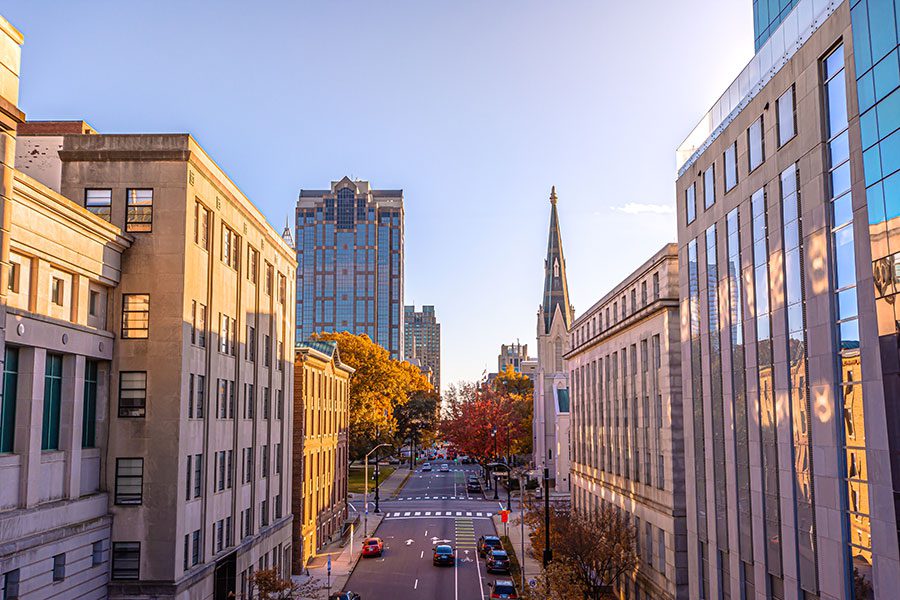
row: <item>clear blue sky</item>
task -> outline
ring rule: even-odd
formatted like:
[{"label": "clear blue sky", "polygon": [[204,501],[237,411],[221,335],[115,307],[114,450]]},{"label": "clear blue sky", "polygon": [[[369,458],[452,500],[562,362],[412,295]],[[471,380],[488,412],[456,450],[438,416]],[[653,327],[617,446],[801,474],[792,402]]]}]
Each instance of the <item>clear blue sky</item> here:
[{"label": "clear blue sky", "polygon": [[406,205],[406,304],[434,304],[443,328],[443,379],[445,384],[495,370],[499,344],[519,339],[533,347],[546,251],[550,185],[556,184],[571,296],[577,312],[586,309],[674,235],[674,150],[753,54],[751,0],[537,1],[340,0],[315,2],[31,1],[9,3],[2,14],[25,35],[20,105],[31,119],[85,119],[101,132],[191,132],[280,231],[301,187],[320,188],[345,175],[370,180],[376,188],[404,188]]}]

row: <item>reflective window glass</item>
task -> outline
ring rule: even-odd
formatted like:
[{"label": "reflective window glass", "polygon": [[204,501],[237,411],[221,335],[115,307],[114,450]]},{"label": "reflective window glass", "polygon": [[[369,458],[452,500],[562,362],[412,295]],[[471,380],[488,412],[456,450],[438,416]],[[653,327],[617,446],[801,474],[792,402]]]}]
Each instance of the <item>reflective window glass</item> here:
[{"label": "reflective window glass", "polygon": [[708,167],[704,174],[704,204],[707,209],[715,203],[715,165],[713,164]]},{"label": "reflective window glass", "polygon": [[761,115],[750,127],[747,134],[748,140],[748,150],[749,170],[752,171],[760,165],[764,160],[763,120]]},{"label": "reflective window glass", "polygon": [[777,101],[777,111],[779,146],[781,146],[794,137],[796,131],[795,120],[794,89],[792,85]]},{"label": "reflective window glass", "polygon": [[736,146],[736,142],[734,142],[727,147],[724,154],[725,174],[725,190],[726,192],[734,188],[737,183],[737,169]]}]

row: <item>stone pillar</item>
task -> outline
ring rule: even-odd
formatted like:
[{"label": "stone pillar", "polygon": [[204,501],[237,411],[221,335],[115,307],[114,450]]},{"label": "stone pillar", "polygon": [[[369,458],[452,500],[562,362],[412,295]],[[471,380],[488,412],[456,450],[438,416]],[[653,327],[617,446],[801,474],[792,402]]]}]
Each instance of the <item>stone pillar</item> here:
[{"label": "stone pillar", "polygon": [[84,383],[85,366],[86,360],[84,356],[67,354],[63,357],[61,394],[62,398],[60,421],[60,449],[66,453],[64,490],[67,498],[76,499],[80,496],[83,417]]},{"label": "stone pillar", "polygon": [[22,347],[19,351],[19,363],[15,444],[14,451],[22,457],[20,476],[20,505],[27,508],[36,505],[40,499],[41,463],[42,422],[43,414],[44,379],[46,362],[46,349],[31,347]]}]

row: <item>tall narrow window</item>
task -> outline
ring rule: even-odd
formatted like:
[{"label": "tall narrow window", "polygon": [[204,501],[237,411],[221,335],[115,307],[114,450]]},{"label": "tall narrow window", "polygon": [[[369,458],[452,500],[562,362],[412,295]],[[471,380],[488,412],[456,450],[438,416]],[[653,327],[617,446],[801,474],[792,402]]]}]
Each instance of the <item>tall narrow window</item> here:
[{"label": "tall narrow window", "polygon": [[725,176],[725,192],[727,192],[734,188],[737,184],[738,179],[737,172],[737,142],[735,141],[727,147],[724,154]]},{"label": "tall narrow window", "polygon": [[251,283],[256,284],[258,283],[259,271],[259,252],[248,244],[248,261],[247,276]]},{"label": "tall narrow window", "polygon": [[90,212],[105,220],[110,221],[111,217],[111,207],[112,189],[85,189],[85,208]]},{"label": "tall narrow window", "polygon": [[713,164],[708,167],[704,173],[704,206],[707,210],[716,202],[715,185],[715,164]]},{"label": "tall narrow window", "polygon": [[3,600],[19,600],[19,593],[20,573],[19,569],[14,569],[3,574]]},{"label": "tall narrow window", "polygon": [[195,202],[194,230],[194,239],[195,243],[205,250],[209,250],[209,210],[199,202]]},{"label": "tall narrow window", "polygon": [[97,399],[98,373],[98,362],[94,360],[86,360],[85,366],[83,408],[82,441],[82,447],[86,448],[95,447],[96,443],[96,421]]},{"label": "tall narrow window", "polygon": [[222,261],[235,270],[239,267],[240,249],[240,236],[233,230],[223,223],[222,226]]},{"label": "tall narrow window", "polygon": [[66,556],[64,552],[53,556],[53,565],[52,578],[55,582],[64,580],[65,576]]},{"label": "tall narrow window", "polygon": [[197,303],[195,316],[196,344],[201,347],[206,347],[207,312],[207,308],[205,304]]},{"label": "tall narrow window", "polygon": [[138,339],[147,338],[149,334],[149,294],[123,294],[123,301],[122,330],[122,337],[129,339]]},{"label": "tall narrow window", "polygon": [[113,542],[112,549],[112,579],[117,580],[135,580],[139,579],[140,571],[140,542]]},{"label": "tall narrow window", "polygon": [[14,447],[18,368],[19,351],[17,347],[7,346],[5,350],[5,357],[2,399],[0,406],[0,453],[13,453]]},{"label": "tall narrow window", "polygon": [[128,189],[126,198],[127,204],[126,209],[126,232],[150,232],[152,228],[153,189]]},{"label": "tall narrow window", "polygon": [[796,122],[794,92],[794,87],[793,85],[777,99],[777,107],[778,145],[782,146],[795,136],[796,132]]},{"label": "tall narrow window", "polygon": [[749,172],[755,170],[765,160],[765,153],[763,131],[763,116],[761,115],[750,127],[747,132],[748,146],[748,156]]},{"label": "tall narrow window", "polygon": [[142,504],[143,462],[143,458],[116,458],[116,465],[115,494],[115,504],[120,505],[137,505]]},{"label": "tall narrow window", "polygon": [[42,450],[57,450],[59,446],[60,414],[61,400],[62,356],[47,353],[46,360],[42,428]]},{"label": "tall narrow window", "polygon": [[696,216],[696,183],[692,183],[685,191],[685,205],[686,223],[689,224],[695,220]]},{"label": "tall narrow window", "polygon": [[118,417],[144,417],[146,412],[147,371],[138,371],[126,372],[124,371],[120,373],[119,400]]},{"label": "tall narrow window", "polygon": [[63,306],[64,302],[65,288],[64,280],[60,278],[52,277],[51,298],[52,303],[58,306]]}]

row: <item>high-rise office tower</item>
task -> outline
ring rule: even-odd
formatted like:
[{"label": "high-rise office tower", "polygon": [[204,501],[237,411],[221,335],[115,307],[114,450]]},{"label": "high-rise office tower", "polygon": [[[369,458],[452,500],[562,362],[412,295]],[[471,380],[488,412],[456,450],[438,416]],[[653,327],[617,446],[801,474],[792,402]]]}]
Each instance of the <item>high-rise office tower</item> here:
[{"label": "high-rise office tower", "polygon": [[682,309],[682,349],[690,589],[692,598],[895,598],[900,577],[897,518],[900,494],[900,432],[897,292],[900,227],[900,69],[898,65],[897,3],[892,0],[799,0],[773,32],[757,21],[759,51],[678,150],[678,232]]},{"label": "high-rise office tower", "polygon": [[436,319],[434,305],[423,305],[421,311],[416,311],[414,305],[404,307],[405,327],[405,349],[406,357],[417,359],[425,369],[430,369],[433,378],[432,383],[436,391],[440,392],[441,354],[441,325]]},{"label": "high-rise office tower", "polygon": [[301,190],[297,205],[295,238],[298,263],[297,282],[297,340],[307,340],[315,332],[342,331],[367,335],[396,359],[404,357],[404,321],[401,312],[404,288],[404,215],[402,190],[373,190],[367,182],[346,178],[332,182],[329,190]]}]

